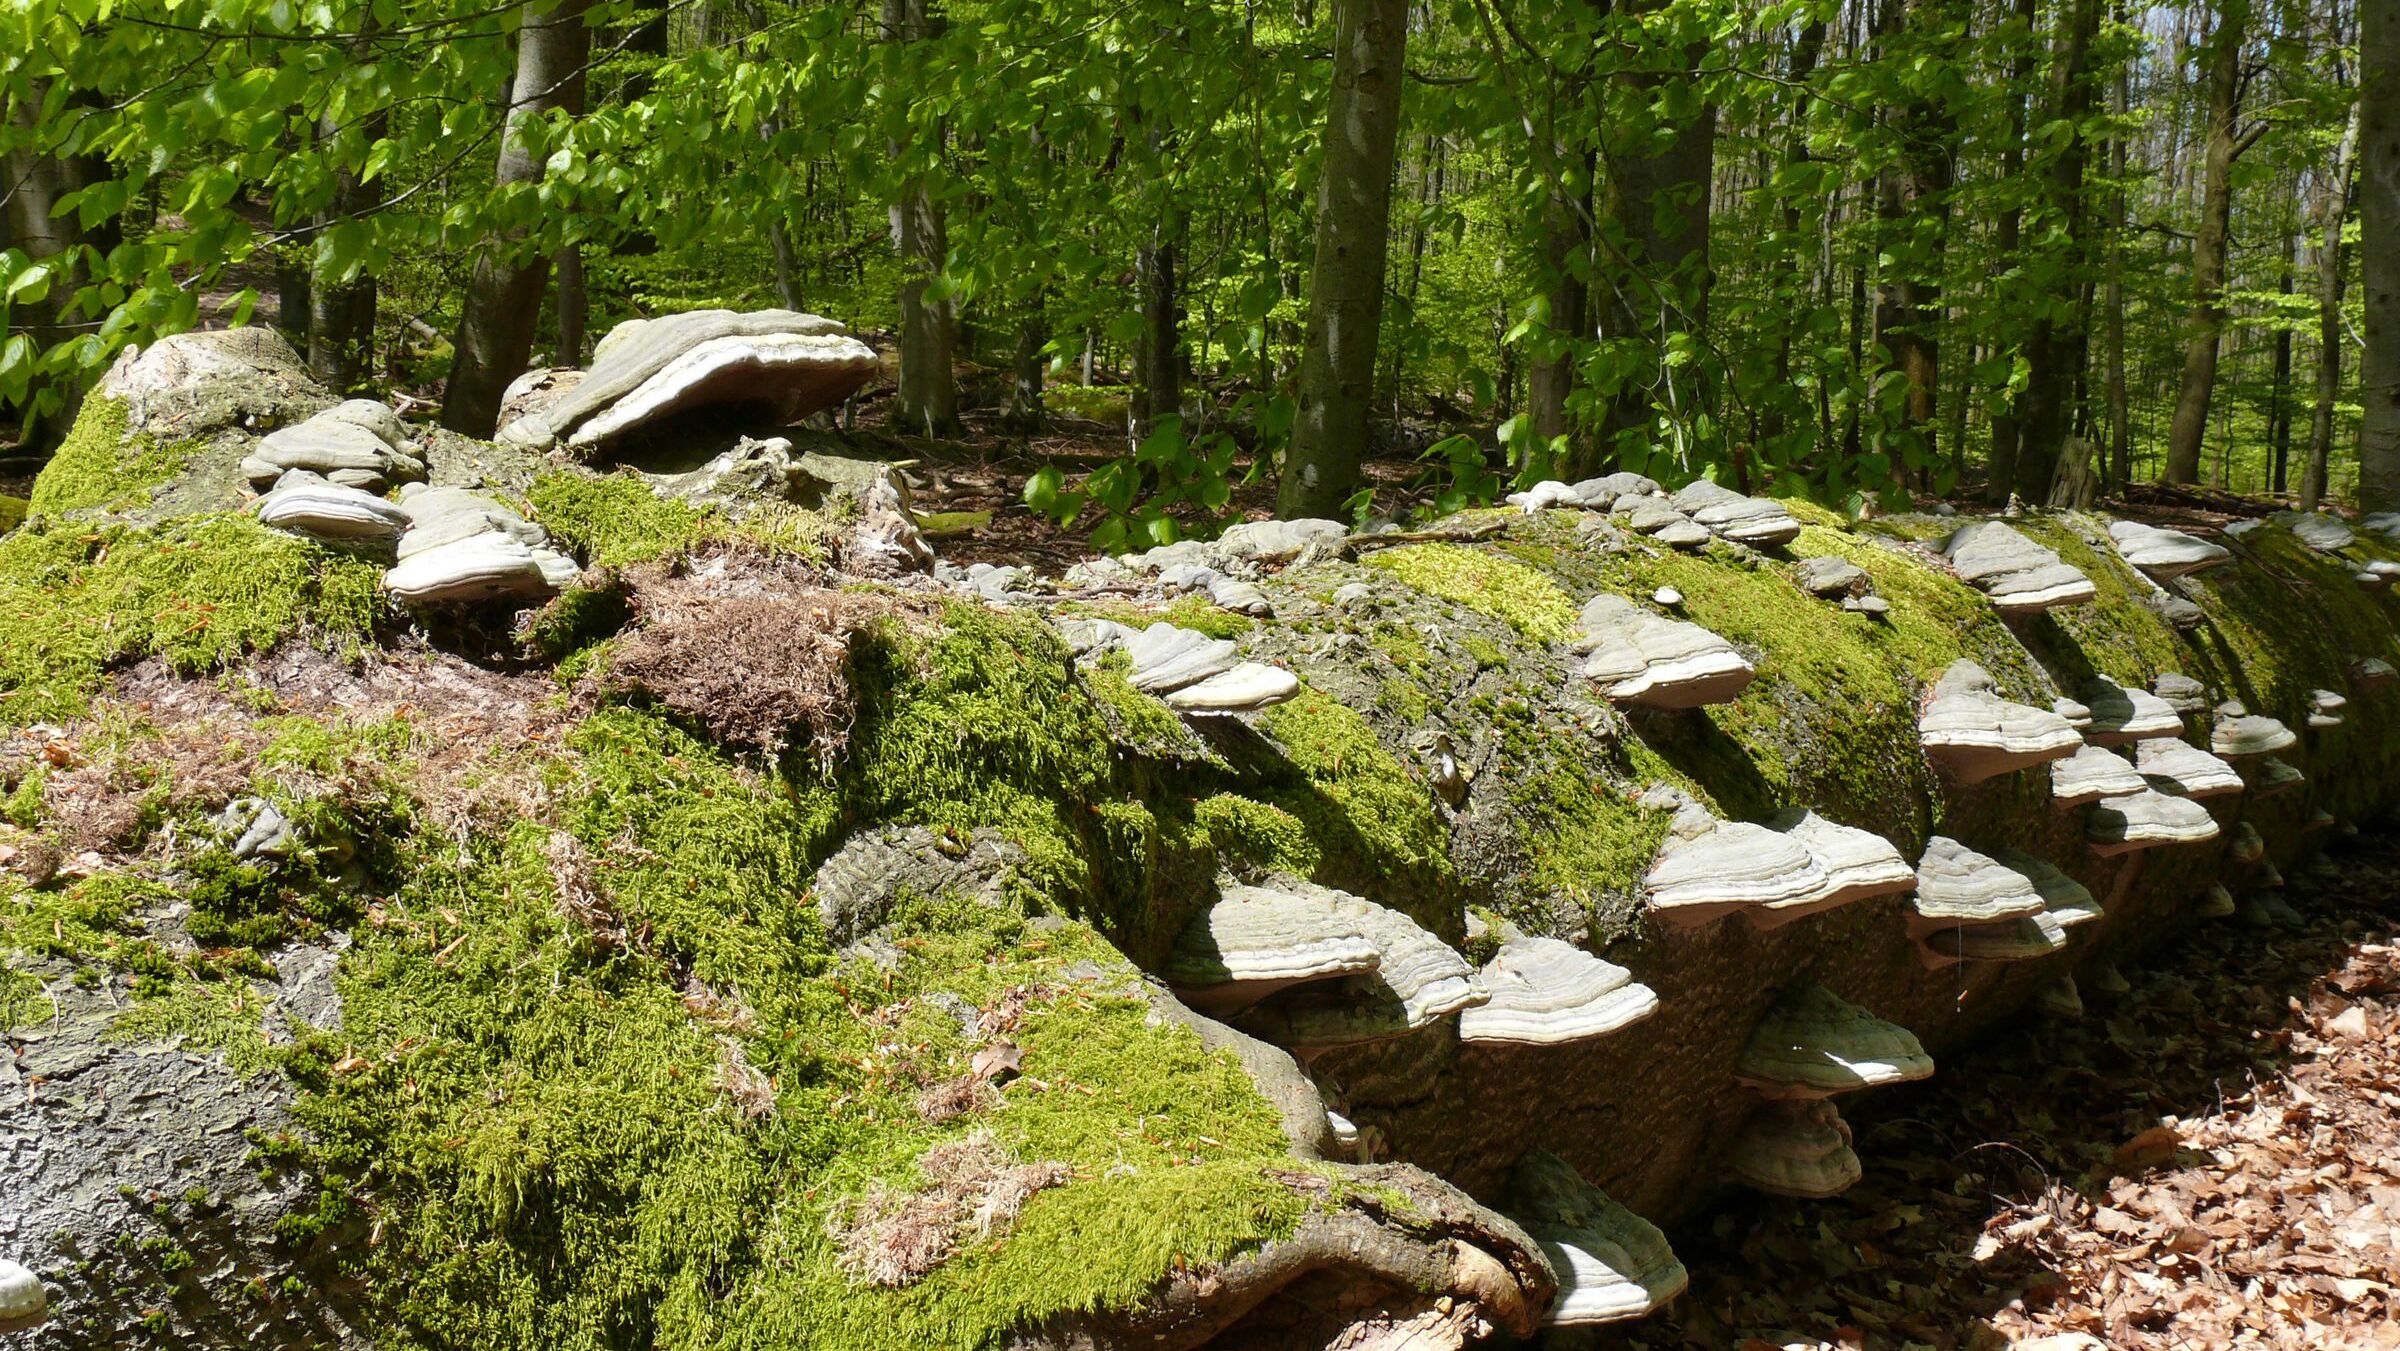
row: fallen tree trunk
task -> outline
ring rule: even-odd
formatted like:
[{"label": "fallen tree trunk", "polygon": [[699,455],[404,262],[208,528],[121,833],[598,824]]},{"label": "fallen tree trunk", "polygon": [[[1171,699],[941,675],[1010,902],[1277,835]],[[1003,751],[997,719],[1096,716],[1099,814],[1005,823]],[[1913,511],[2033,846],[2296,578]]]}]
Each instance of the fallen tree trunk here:
[{"label": "fallen tree trunk", "polygon": [[[919,559],[888,471],[747,439],[701,471],[645,477],[437,435],[415,449],[435,486],[487,493],[489,529],[575,558],[585,573],[541,606],[395,606],[370,546],[325,547],[240,517],[242,469],[332,400],[252,334],[176,338],[112,372],[0,560],[0,942],[18,1074],[49,1079],[14,1114],[44,1148],[0,1160],[13,1194],[77,1199],[8,1239],[49,1288],[53,1315],[29,1346],[317,1345],[347,1337],[454,1344],[1187,1345],[1243,1336],[1457,1343],[1578,1309],[1614,1318],[1673,1293],[1659,1271],[1598,1312],[1559,1254],[1623,1219],[1592,1198],[1529,1202],[1523,1161],[1538,1150],[1642,1216],[1673,1221],[1733,1185],[1767,1126],[1843,1154],[1838,1115],[1757,1061],[1758,1030],[1846,1000],[1890,1047],[1942,1050],[1987,1031],[2078,966],[2134,954],[2199,919],[2217,882],[2244,889],[2392,804],[2396,545],[2327,517],[2273,517],[2221,542],[2139,535],[2091,513],[2028,514],[2004,537],[1941,515],[1849,522],[1809,505],[1631,489],[1609,510],[1471,512],[1394,539],[1274,522],[1046,581],[941,568],[862,585],[843,561]],[[2091,893],[2011,960],[1900,889],[1852,900],[1821,877],[1764,910],[1775,831],[1679,882],[1661,860],[1717,822],[1750,828],[1796,807],[1910,860],[2026,858]],[[1261,905],[1348,916],[1314,985],[1228,992],[1222,909],[1255,892]],[[2134,807],[2090,803],[2050,768],[2071,747],[2080,773],[2172,783],[2187,843],[2128,850]],[[1195,630],[1177,651],[1218,674],[1179,684],[1133,641],[1162,620]],[[95,1114],[75,1079],[150,1092],[163,1110]],[[206,1136],[232,1094],[255,1158]],[[1580,972],[1584,1003],[1541,1002],[1548,969]],[[1959,708],[1989,715],[1990,744],[1945,738]],[[116,1036],[46,1033],[56,1008]],[[2106,750],[2137,712],[2150,750]],[[1748,878],[1696,909],[1678,889]],[[2063,728],[2024,768],[1989,764]]]}]

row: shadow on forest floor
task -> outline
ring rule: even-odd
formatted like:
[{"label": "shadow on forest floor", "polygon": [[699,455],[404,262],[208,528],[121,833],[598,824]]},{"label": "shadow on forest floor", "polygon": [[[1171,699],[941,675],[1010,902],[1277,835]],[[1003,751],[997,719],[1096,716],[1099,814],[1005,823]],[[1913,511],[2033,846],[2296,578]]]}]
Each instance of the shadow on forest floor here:
[{"label": "shadow on forest floor", "polygon": [[1573,1337],[1572,1344],[1611,1347],[1998,1348],[2040,1337],[2048,1351],[2125,1347],[2400,1347],[2400,847],[2387,837],[2337,851],[2339,877],[2295,879],[2287,894],[2306,924],[2263,931],[2231,919],[2206,925],[2127,974],[2132,990],[2112,1000],[2086,987],[2087,1016],[2071,1022],[2029,1014],[1973,1049],[1946,1057],[1934,1081],[1846,1102],[1865,1179],[1831,1202],[1769,1200],[1726,1208],[1674,1235],[1693,1285],[1666,1315]]}]

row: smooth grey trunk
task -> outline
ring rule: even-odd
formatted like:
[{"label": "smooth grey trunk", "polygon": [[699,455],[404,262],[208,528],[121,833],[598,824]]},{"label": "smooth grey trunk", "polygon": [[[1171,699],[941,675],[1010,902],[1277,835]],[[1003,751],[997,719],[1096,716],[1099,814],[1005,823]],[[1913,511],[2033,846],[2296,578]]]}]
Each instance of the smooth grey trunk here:
[{"label": "smooth grey trunk", "polygon": [[[306,354],[312,374],[330,388],[343,393],[360,386],[371,367],[379,297],[377,279],[363,271],[347,279],[318,266],[311,282]],[[329,229],[343,221],[368,216],[380,207],[383,197],[382,181],[362,181],[354,170],[337,171],[333,197],[318,223],[321,229]],[[362,128],[363,143],[371,145],[388,133],[388,115],[379,113],[369,118]],[[339,134],[339,123],[330,113],[319,121],[319,140],[328,142]],[[364,61],[368,45],[364,37],[354,47],[354,55]]]},{"label": "smooth grey trunk", "polygon": [[[1886,229],[1897,231],[1921,225],[1932,230],[1931,250],[1915,268],[1887,267],[1880,273],[1875,321],[1877,338],[1909,385],[1904,411],[1905,425],[1926,437],[1927,468],[1938,451],[1934,441],[1940,371],[1937,325],[1940,316],[1942,271],[1948,233],[1955,133],[1953,119],[1932,101],[1911,100],[1894,111],[1894,123],[1902,149],[1878,179],[1878,212]],[[1878,19],[1878,49],[1906,27],[1927,31],[1945,23],[1945,0],[1884,0]]]},{"label": "smooth grey trunk", "polygon": [[774,260],[775,278],[779,302],[785,309],[802,310],[802,294],[798,279],[798,262],[787,225],[780,218],[769,221],[768,232]]},{"label": "smooth grey trunk", "polygon": [[2400,0],[2360,0],[2360,245],[2365,347],[2360,374],[2361,429],[2359,507],[2367,512],[2400,511]]},{"label": "smooth grey trunk", "polygon": [[1142,322],[1136,347],[1132,410],[1137,434],[1147,433],[1162,418],[1181,413],[1185,355],[1180,340],[1183,313],[1178,274],[1178,224],[1155,226],[1149,240],[1137,250],[1136,267]]},{"label": "smooth grey trunk", "polygon": [[1367,445],[1382,313],[1389,213],[1404,72],[1409,0],[1336,0],[1332,84],[1326,118],[1307,323],[1296,420],[1278,488],[1278,511],[1283,518],[1342,518],[1359,481],[1359,466]]},{"label": "smooth grey trunk", "polygon": [[[1805,126],[1811,104],[1808,90],[1810,78],[1819,60],[1827,33],[1827,24],[1820,17],[1804,25],[1795,39],[1785,78],[1794,91],[1790,129],[1784,142],[1783,163],[1794,166],[1810,159]],[[1787,387],[1791,380],[1792,323],[1786,322],[1777,324],[1776,380],[1779,387]],[[1801,225],[1801,208],[1796,197],[1786,196],[1781,215],[1785,241],[1797,240]],[[1770,411],[1764,429],[1769,436],[1779,435],[1786,429],[1780,410]]]},{"label": "smooth grey trunk", "polygon": [[[2279,495],[2288,490],[2288,474],[2292,435],[2292,409],[2291,384],[2293,357],[2292,331],[2279,319],[2273,342],[2269,431],[2272,458],[2271,491]],[[2287,224],[2280,254],[2282,260],[2278,278],[2278,294],[2290,298],[2295,292],[2298,238],[2294,225]]]},{"label": "smooth grey trunk", "polygon": [[[2022,175],[2025,159],[2025,141],[2029,118],[2030,84],[2035,66],[2038,43],[2037,26],[2038,0],[2016,0],[2013,19],[2025,29],[2009,73],[2008,132],[2001,158],[2000,179],[2011,182]],[[1991,447],[1988,460],[1987,498],[1995,503],[2005,501],[2014,484],[2021,441],[2021,422],[2014,405],[1991,418]],[[1995,226],[1995,248],[2000,269],[2016,268],[2022,264],[2022,207],[2012,204],[2001,212]]]},{"label": "smooth grey trunk", "polygon": [[[1546,199],[1542,237],[1544,264],[1551,281],[1547,296],[1548,327],[1563,338],[1589,340],[1589,292],[1583,271],[1589,267],[1591,195],[1588,189],[1595,160],[1588,151],[1581,158],[1582,189],[1573,192],[1565,184],[1554,184]],[[1575,352],[1570,347],[1549,360],[1534,363],[1529,370],[1527,410],[1533,433],[1545,441],[1569,434],[1567,400],[1576,382]]]},{"label": "smooth grey trunk", "polygon": [[[51,278],[48,298],[32,305],[21,301],[12,306],[16,326],[30,336],[38,349],[48,349],[71,336],[64,317],[66,300],[77,287],[82,272],[74,257],[86,242],[74,213],[57,214],[57,202],[75,187],[72,167],[62,159],[33,150],[19,150],[5,157],[9,191],[0,192],[0,208],[6,208],[8,241],[34,260],[59,260]],[[46,414],[28,413],[23,422],[22,448],[38,453],[51,449],[71,425],[82,401],[81,383],[69,379],[54,388],[58,406]],[[22,130],[34,131],[34,109],[42,103],[43,83],[36,81],[32,97],[17,102],[17,119]]]},{"label": "smooth grey trunk", "polygon": [[[2025,350],[2029,376],[2018,406],[2018,442],[2012,488],[2025,502],[2036,503],[2052,499],[2053,479],[2073,426],[2075,385],[2088,357],[2088,328],[2079,315],[2063,324],[2046,312],[2035,320]],[[2064,146],[2053,155],[2042,183],[2048,211],[2062,222],[2063,248],[2069,261],[2079,264],[2088,246],[2089,220],[2084,188],[2089,146],[2085,131],[2095,104],[2090,78],[2090,49],[2098,28],[2099,0],[2070,0],[2059,15],[2062,28],[2054,62],[2047,119],[2072,127]]]},{"label": "smooth grey trunk", "polygon": [[1013,353],[1011,384],[1002,419],[1004,426],[1019,431],[1039,430],[1045,415],[1043,391],[1048,362],[1044,350],[1048,341],[1046,317],[1037,299],[1034,307],[1019,324]]},{"label": "smooth grey trunk", "polygon": [[[505,389],[527,366],[538,323],[540,303],[549,268],[547,256],[523,251],[521,239],[503,237],[488,241],[476,260],[462,310],[442,413],[442,426],[468,435],[488,438],[493,433]],[[589,0],[534,0],[525,6],[518,41],[515,74],[496,177],[501,186],[540,181],[544,166],[526,129],[554,109],[580,112],[591,37],[584,19]]]},{"label": "smooth grey trunk", "polygon": [[2208,138],[2203,171],[2203,204],[2193,251],[2194,303],[2186,324],[2185,357],[2181,389],[2170,426],[2164,476],[2170,484],[2196,483],[2217,372],[2221,336],[2226,320],[2224,305],[2231,204],[2231,172],[2236,153],[2236,123],[2249,15],[2248,0],[2220,0],[2218,20],[2208,53]]},{"label": "smooth grey trunk", "polygon": [[2327,487],[2336,403],[2340,391],[2344,335],[2341,315],[2345,279],[2342,261],[2342,235],[2360,131],[2361,107],[2354,104],[2330,174],[2320,180],[2317,216],[2320,233],[2315,253],[2319,323],[2319,358],[2309,457],[2300,492],[2301,510],[2316,511]]},{"label": "smooth grey trunk", "polygon": [[[2108,482],[2121,493],[2131,482],[2129,396],[2126,375],[2125,340],[2124,242],[2128,219],[2128,195],[2120,186],[2112,192],[2108,266],[2104,305],[2104,340],[2106,347],[2105,395],[2108,421],[2107,442]],[[2123,184],[2126,170],[2126,135],[2121,131],[2110,141],[2110,175],[2113,183]],[[2113,110],[2122,120],[2129,103],[2130,63],[2120,64],[2114,85]],[[2117,20],[2124,20],[2124,4],[2117,5]]]},{"label": "smooth grey trunk", "polygon": [[[956,340],[955,310],[948,299],[928,298],[928,289],[947,263],[946,219],[930,188],[920,179],[905,184],[890,208],[891,235],[904,275],[900,296],[899,375],[891,421],[899,428],[929,436],[948,433],[958,426],[954,360]],[[927,0],[882,0],[883,40],[902,45],[931,38],[936,28]],[[894,145],[894,156],[904,153],[904,147]]]}]

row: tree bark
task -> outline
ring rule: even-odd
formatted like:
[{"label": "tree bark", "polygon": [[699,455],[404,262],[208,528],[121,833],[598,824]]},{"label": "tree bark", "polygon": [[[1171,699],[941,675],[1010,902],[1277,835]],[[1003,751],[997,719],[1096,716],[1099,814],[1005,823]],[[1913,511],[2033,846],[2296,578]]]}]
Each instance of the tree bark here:
[{"label": "tree bark", "polygon": [[[366,378],[371,363],[379,297],[377,279],[363,271],[347,280],[319,266],[310,286],[307,356],[312,375],[336,392],[353,390]],[[318,222],[320,230],[329,229],[343,221],[370,215],[382,205],[382,181],[362,181],[354,171],[338,172],[332,200]],[[379,112],[368,119],[363,128],[363,142],[370,147],[388,133],[388,115]],[[330,140],[340,133],[338,122],[329,114],[318,123],[320,140]],[[367,42],[363,39],[353,48],[356,58],[366,60]]]},{"label": "tree bark", "polygon": [[2217,368],[2221,335],[2226,319],[2223,296],[2226,280],[2231,201],[2231,183],[2242,68],[2249,16],[2249,0],[2221,0],[2208,58],[2209,101],[2202,209],[2193,251],[2194,304],[2186,324],[2186,348],[2181,390],[2170,427],[2164,475],[2168,483],[2189,484],[2197,482]]},{"label": "tree bark", "polygon": [[1043,393],[1047,364],[1044,349],[1048,341],[1047,324],[1041,301],[1038,297],[1018,327],[1012,364],[1012,381],[1002,420],[1005,427],[1022,432],[1039,430],[1045,414]]},{"label": "tree bark", "polygon": [[[1555,182],[1546,199],[1542,231],[1543,262],[1550,281],[1547,294],[1548,326],[1562,341],[1590,337],[1589,292],[1584,270],[1589,268],[1592,155],[1587,151],[1581,157],[1581,188]],[[1575,384],[1575,352],[1568,346],[1550,359],[1534,363],[1530,370],[1527,409],[1534,435],[1544,441],[1569,434],[1567,399]]]},{"label": "tree bark", "polygon": [[2315,254],[2319,316],[2319,356],[2309,460],[2302,482],[2299,505],[2303,511],[2316,511],[2327,487],[2335,411],[2340,388],[2344,337],[2341,314],[2345,278],[2342,263],[2342,234],[2360,130],[2361,107],[2354,105],[2330,173],[2320,180],[2317,214],[2320,234]]},{"label": "tree bark", "polygon": [[[87,239],[75,213],[57,214],[57,203],[82,183],[73,162],[30,149],[6,156],[7,191],[0,191],[0,209],[5,211],[8,242],[34,260],[51,260],[53,268],[47,297],[39,303],[14,303],[14,325],[33,339],[38,353],[66,340],[72,333],[67,316],[69,298],[83,280],[82,251],[87,245],[102,246],[105,241]],[[84,392],[80,380],[70,376],[50,386],[58,405],[47,413],[38,413],[44,390],[38,381],[33,391],[34,403],[23,420],[22,449],[36,453],[46,452],[62,439],[78,413]],[[35,81],[32,96],[17,102],[19,126],[32,130],[35,110],[43,103],[43,82]]]},{"label": "tree bark", "polygon": [[[442,415],[442,426],[471,436],[488,437],[493,433],[505,389],[526,367],[536,330],[549,259],[538,253],[520,257],[520,241],[502,237],[488,242],[476,261],[464,303]],[[554,109],[580,112],[591,35],[583,19],[589,0],[534,0],[525,6],[518,41],[515,75],[496,178],[502,186],[538,182],[544,169],[525,128]]]},{"label": "tree bark", "polygon": [[1359,465],[1366,449],[1381,321],[1389,212],[1404,71],[1409,0],[1336,0],[1333,81],[1326,119],[1307,325],[1296,422],[1279,485],[1278,509],[1283,518],[1342,517],[1359,481]]},{"label": "tree bark", "polygon": [[[2279,495],[2288,491],[2288,474],[2292,435],[2292,412],[2291,383],[2293,359],[2292,331],[2279,313],[2273,345],[2269,431],[2272,460],[2271,491]],[[2295,293],[2298,238],[2296,230],[2288,224],[2280,251],[2281,261],[2278,279],[2278,293],[2287,298]]]},{"label": "tree bark", "polygon": [[2090,50],[2099,18],[2098,0],[2071,0],[2060,17],[2064,28],[2054,58],[2049,118],[2076,128],[2053,157],[2042,182],[2049,211],[2061,220],[2067,293],[2047,297],[2027,343],[2028,378],[2019,406],[2019,439],[2012,489],[2028,503],[2048,501],[2061,452],[2071,431],[2073,386],[2088,356],[2088,333],[2070,300],[2082,288],[2079,278],[2087,245],[2089,213],[2084,204],[2084,181],[2089,146],[2081,129],[2091,116],[2094,100],[2089,76]]},{"label": "tree bark", "polygon": [[[900,370],[892,419],[897,426],[929,436],[947,434],[958,426],[954,360],[956,337],[955,312],[949,299],[928,299],[927,289],[947,263],[946,218],[928,185],[919,179],[906,185],[890,209],[892,239],[904,272],[901,294]],[[884,0],[882,15],[885,40],[900,43],[920,41],[933,35],[934,25],[927,0]]]},{"label": "tree bark", "polygon": [[[1920,97],[1906,102],[1894,112],[1894,129],[1900,144],[1896,158],[1880,174],[1877,203],[1887,232],[1922,234],[1926,248],[1888,249],[1900,259],[1879,273],[1875,336],[1889,353],[1895,369],[1908,381],[1904,425],[1926,437],[1924,464],[1929,467],[1939,450],[1935,442],[1940,351],[1935,326],[1940,316],[1942,267],[1946,251],[1955,127],[1946,109]],[[1878,19],[1878,50],[1903,31],[1945,31],[1947,0],[1883,0]]]},{"label": "tree bark", "polygon": [[1133,396],[1134,425],[1138,434],[1147,434],[1162,417],[1181,414],[1184,354],[1180,342],[1182,315],[1176,236],[1180,231],[1168,226],[1155,227],[1149,240],[1137,250],[1136,269],[1143,318],[1135,355],[1136,366]]},{"label": "tree bark", "polygon": [[554,312],[557,331],[557,347],[553,364],[578,368],[583,364],[589,313],[589,301],[580,246],[570,245],[560,251],[553,293]]},{"label": "tree bark", "polygon": [[2360,0],[2360,143],[2361,252],[2365,349],[2360,372],[2361,429],[2359,507],[2368,512],[2400,511],[2400,0]]},{"label": "tree bark", "polygon": [[[2037,50],[2037,0],[2016,0],[2013,20],[2024,28],[2009,74],[2008,133],[2001,159],[2000,181],[2011,184],[2022,177],[2031,96],[2029,86],[2033,76]],[[2013,404],[1991,418],[1992,443],[1988,460],[1987,498],[1994,502],[2004,502],[2014,483],[2021,439],[2020,419]],[[2022,265],[2022,205],[2013,202],[2001,211],[1995,227],[1995,248],[2000,269],[2014,268]]]},{"label": "tree bark", "polygon": [[[2131,482],[2129,395],[2126,375],[2124,253],[2128,213],[2128,195],[2121,186],[2112,191],[2107,280],[2104,301],[2104,340],[2106,347],[2105,397],[2107,406],[2107,481],[2113,489],[2121,493]],[[2110,141],[2110,174],[2112,182],[2123,184],[2126,171],[2126,135],[2121,131]],[[2113,109],[2121,119],[2129,106],[2130,65],[2120,65],[2114,85]],[[2122,1],[2117,7],[2117,18],[2121,23],[2126,15]]]}]

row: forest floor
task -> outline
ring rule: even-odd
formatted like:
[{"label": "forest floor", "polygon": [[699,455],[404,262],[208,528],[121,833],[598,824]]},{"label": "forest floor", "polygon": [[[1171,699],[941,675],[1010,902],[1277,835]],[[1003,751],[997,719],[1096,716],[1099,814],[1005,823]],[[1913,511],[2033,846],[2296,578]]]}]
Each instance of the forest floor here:
[{"label": "forest floor", "polygon": [[1677,1236],[1694,1281],[1669,1314],[1630,1326],[1602,1344],[1630,1348],[2036,1351],[2247,1347],[2347,1351],[2400,1349],[2400,840],[2381,838],[2338,853],[2338,878],[2294,878],[2287,894],[2307,923],[2263,932],[2232,920],[2209,923],[2128,976],[2132,992],[2106,1002],[2087,988],[2082,1020],[2035,1019],[1945,1062],[1926,1086],[1871,1095],[1850,1112],[1865,1180],[1831,1202],[1774,1201],[1719,1213],[1703,1234]]}]

